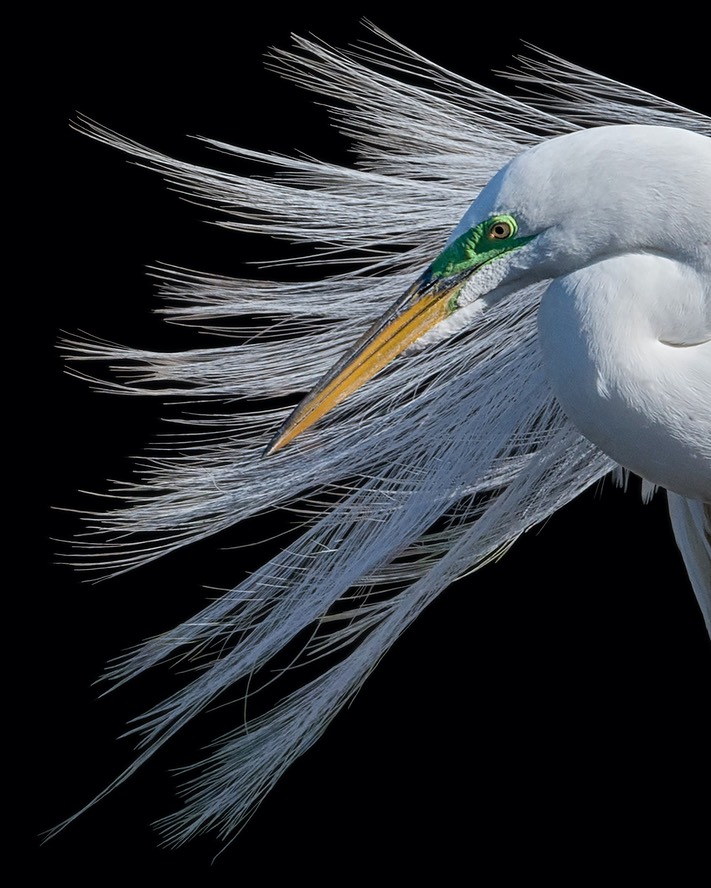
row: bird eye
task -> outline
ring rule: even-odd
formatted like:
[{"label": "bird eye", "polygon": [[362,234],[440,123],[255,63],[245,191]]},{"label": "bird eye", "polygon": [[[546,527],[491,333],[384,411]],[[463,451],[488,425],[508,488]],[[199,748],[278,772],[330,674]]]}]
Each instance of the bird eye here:
[{"label": "bird eye", "polygon": [[505,219],[495,219],[490,224],[487,231],[487,238],[491,240],[502,240],[507,239],[515,233],[515,228],[513,220]]}]

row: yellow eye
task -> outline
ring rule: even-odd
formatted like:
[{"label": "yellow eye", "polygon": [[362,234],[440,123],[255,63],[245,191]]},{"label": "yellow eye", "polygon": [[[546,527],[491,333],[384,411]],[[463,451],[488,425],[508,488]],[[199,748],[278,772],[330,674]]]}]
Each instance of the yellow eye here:
[{"label": "yellow eye", "polygon": [[511,237],[514,233],[514,227],[512,223],[506,220],[501,219],[497,220],[494,220],[490,225],[487,232],[487,237],[491,240],[502,240]]}]

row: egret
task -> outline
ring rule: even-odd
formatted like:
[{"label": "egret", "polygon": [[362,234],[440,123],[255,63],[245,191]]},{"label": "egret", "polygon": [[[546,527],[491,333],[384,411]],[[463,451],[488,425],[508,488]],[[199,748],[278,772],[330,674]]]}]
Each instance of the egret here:
[{"label": "egret", "polygon": [[[269,509],[291,506],[303,516],[304,532],[273,559],[190,619],[111,664],[107,677],[120,684],[161,663],[190,662],[196,669],[184,686],[147,712],[132,730],[142,738],[136,763],[111,786],[126,778],[195,715],[238,692],[248,698],[233,732],[222,738],[186,785],[186,804],[160,824],[167,841],[178,844],[209,828],[229,838],[293,761],[311,746],[401,633],[450,582],[501,555],[515,540],[611,471],[641,475],[645,491],[667,488],[673,526],[704,618],[711,632],[711,143],[709,118],[650,98],[552,58],[529,62],[518,78],[546,95],[525,103],[457,78],[381,34],[385,48],[352,56],[297,37],[297,51],[280,53],[279,64],[292,78],[329,96],[362,157],[355,169],[259,153],[210,141],[213,148],[277,169],[273,179],[249,178],[176,161],[83,119],[78,125],[94,138],[125,151],[194,197],[229,214],[225,225],[324,247],[317,261],[334,263],[332,275],[318,282],[231,281],[172,267],[163,271],[172,318],[208,327],[218,318],[249,315],[253,324],[233,346],[162,354],[79,338],[65,346],[74,361],[107,360],[118,369],[111,390],[203,399],[292,398],[310,392],[295,410],[279,406],[235,418],[228,413],[199,419],[204,433],[149,463],[142,478],[119,491],[127,504],[90,520],[88,536],[76,558],[110,573],[126,570]],[[317,664],[322,670],[261,712],[256,689],[274,682],[273,662],[286,649],[294,665]],[[393,66],[422,79],[417,86],[393,77]]]}]

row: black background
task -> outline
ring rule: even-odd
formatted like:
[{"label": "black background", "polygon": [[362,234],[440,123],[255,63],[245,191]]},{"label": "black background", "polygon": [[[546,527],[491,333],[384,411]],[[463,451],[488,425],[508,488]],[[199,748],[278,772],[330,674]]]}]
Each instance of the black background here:
[{"label": "black background", "polygon": [[[708,801],[711,647],[669,531],[662,498],[646,507],[608,484],[587,494],[519,543],[503,561],[450,588],[393,648],[351,706],[274,790],[234,843],[210,866],[221,845],[211,836],[176,851],[160,849],[150,822],[173,809],[176,780],[168,770],[195,760],[201,744],[240,717],[228,709],[211,717],[209,730],[188,729],[130,781],[41,848],[34,835],[78,809],[131,760],[131,741],[115,739],[127,720],[166,692],[161,674],[99,701],[93,683],[109,657],[197,611],[205,597],[200,585],[235,582],[265,550],[246,556],[225,549],[236,537],[200,546],[115,580],[89,586],[54,559],[76,527],[73,515],[49,507],[85,508],[79,489],[102,490],[108,478],[127,478],[133,457],[161,430],[157,401],[99,395],[65,374],[55,346],[60,332],[83,330],[121,342],[171,350],[205,342],[192,332],[165,326],[151,311],[158,304],[145,268],[158,260],[238,276],[246,257],[267,258],[284,249],[206,225],[211,215],[166,190],[159,177],[127,163],[126,158],[72,132],[67,124],[77,111],[166,153],[210,163],[209,154],[185,135],[204,135],[257,149],[299,150],[322,158],[347,162],[346,141],[328,127],[326,112],[306,94],[262,67],[268,47],[289,45],[289,32],[313,33],[339,47],[365,36],[357,14],[202,7],[150,26],[138,11],[104,12],[101,19],[66,16],[43,25],[43,42],[28,41],[27,61],[45,74],[29,102],[39,108],[41,196],[31,207],[33,252],[26,289],[29,327],[42,327],[47,387],[35,411],[43,456],[31,471],[43,503],[40,583],[28,565],[16,594],[29,605],[22,658],[36,665],[20,704],[20,752],[27,752],[28,870],[94,881],[127,874],[191,875],[232,884],[243,878],[332,880],[362,874],[384,879],[390,869],[404,877],[434,864],[446,885],[450,866],[474,877],[493,865],[502,879],[521,863],[531,872],[586,871],[622,852],[625,866],[676,854],[680,840],[696,848],[694,809]],[[386,31],[460,74],[491,83],[490,69],[505,67],[526,39],[581,64],[709,113],[703,37],[687,21],[621,23],[600,9],[553,28],[540,8],[526,20],[500,5],[467,11],[433,10],[431,19],[362,10]],[[265,531],[256,525],[243,531],[249,539]]]}]

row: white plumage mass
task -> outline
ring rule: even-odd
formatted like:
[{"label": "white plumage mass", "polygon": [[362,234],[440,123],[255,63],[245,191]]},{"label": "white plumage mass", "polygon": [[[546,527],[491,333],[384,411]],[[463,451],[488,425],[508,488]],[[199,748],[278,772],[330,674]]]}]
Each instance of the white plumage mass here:
[{"label": "white plumage mass", "polygon": [[[269,665],[296,638],[306,638],[295,662],[321,662],[322,670],[265,712],[256,701],[236,708],[234,732],[222,738],[188,780],[184,807],[160,824],[167,841],[177,844],[210,827],[229,837],[294,759],[310,747],[404,629],[453,580],[503,552],[513,541],[619,465],[670,491],[671,520],[702,610],[711,632],[711,120],[550,57],[528,62],[514,78],[529,89],[525,102],[453,76],[380,33],[381,46],[348,55],[303,38],[276,62],[292,79],[329,97],[339,125],[357,147],[358,163],[349,168],[209,143],[242,162],[268,166],[276,176],[257,179],[178,162],[84,120],[79,124],[90,136],[128,153],[201,202],[218,209],[226,226],[306,244],[320,270],[330,263],[330,274],[308,283],[222,279],[177,269],[165,271],[168,316],[208,328],[217,318],[250,316],[253,325],[232,344],[165,355],[83,338],[66,346],[72,360],[108,360],[117,370],[110,389],[227,402],[216,414],[195,421],[205,434],[148,463],[141,480],[120,489],[126,505],[89,519],[90,532],[76,558],[109,573],[130,568],[272,508],[295,503],[309,515],[303,533],[276,557],[175,630],[148,641],[111,667],[108,678],[120,683],[162,662],[194,660],[198,670],[132,728],[142,741],[136,762],[119,783],[202,709],[275,679]],[[456,237],[502,212],[514,218],[525,242],[468,277],[452,316],[281,450],[264,454],[289,409],[267,409],[235,417],[228,404],[243,399],[298,398],[311,389]]]}]

